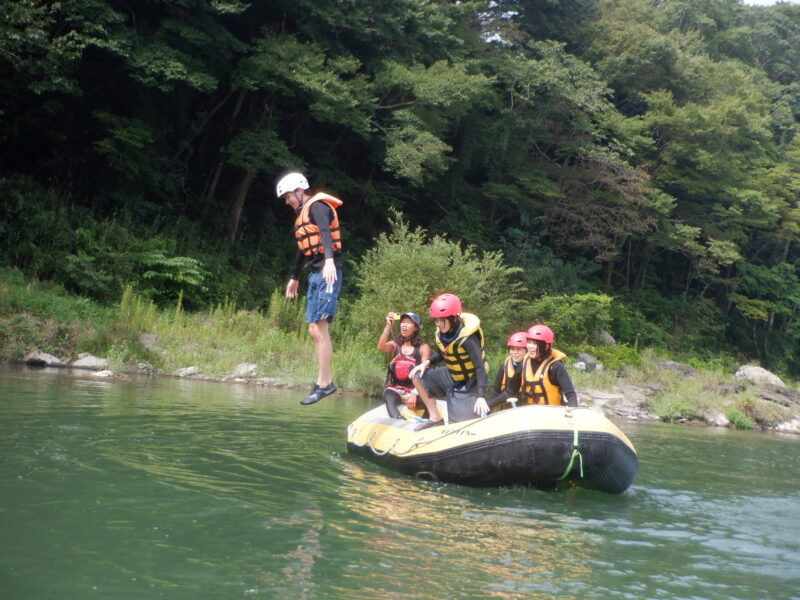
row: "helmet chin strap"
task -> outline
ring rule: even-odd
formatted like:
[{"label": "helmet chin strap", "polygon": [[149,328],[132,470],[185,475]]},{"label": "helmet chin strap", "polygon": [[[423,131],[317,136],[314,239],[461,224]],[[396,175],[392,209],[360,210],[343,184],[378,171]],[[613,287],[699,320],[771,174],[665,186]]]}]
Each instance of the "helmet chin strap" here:
[{"label": "helmet chin strap", "polygon": [[294,199],[298,202],[296,209],[295,207],[295,213],[299,212],[302,209],[304,202],[303,203],[304,197],[302,196],[298,198],[297,191],[297,189],[294,190],[289,193],[292,194]]}]

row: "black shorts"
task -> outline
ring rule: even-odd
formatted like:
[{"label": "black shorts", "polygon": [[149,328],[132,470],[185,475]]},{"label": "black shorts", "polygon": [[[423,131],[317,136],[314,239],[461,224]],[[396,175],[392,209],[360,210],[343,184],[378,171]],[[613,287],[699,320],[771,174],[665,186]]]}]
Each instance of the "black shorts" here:
[{"label": "black shorts", "polygon": [[457,386],[452,380],[449,369],[445,366],[441,366],[427,369],[421,379],[421,383],[432,397],[446,400],[449,423],[453,423],[477,418],[474,412],[474,404],[477,397],[477,387],[474,382],[468,388],[461,384]]}]

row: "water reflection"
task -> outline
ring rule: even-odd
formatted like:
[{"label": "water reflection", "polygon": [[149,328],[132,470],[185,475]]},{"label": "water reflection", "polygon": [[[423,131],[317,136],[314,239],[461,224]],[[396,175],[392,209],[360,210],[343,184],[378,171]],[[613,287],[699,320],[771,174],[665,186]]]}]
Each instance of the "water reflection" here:
[{"label": "water reflection", "polygon": [[[354,458],[343,463],[340,492],[343,501],[354,513],[347,526],[360,525],[354,529],[343,527],[341,533],[353,544],[362,545],[369,556],[384,568],[367,578],[371,584],[364,594],[355,597],[396,597],[379,595],[388,580],[424,581],[434,586],[443,581],[442,589],[433,591],[448,597],[466,597],[477,592],[482,597],[515,598],[549,597],[552,591],[576,579],[587,580],[592,576],[589,560],[598,542],[574,524],[575,519],[528,505],[508,506],[505,496],[547,498],[544,494],[526,489],[497,494],[497,490],[472,490],[398,477],[375,470],[375,466]],[[425,593],[414,595],[413,590],[402,590],[408,597],[431,597],[427,587]],[[353,568],[352,576],[364,577],[358,568]],[[447,591],[459,580],[457,592]]]},{"label": "water reflection", "polygon": [[4,544],[0,567],[4,598],[86,597],[199,599],[208,598],[406,599],[455,598],[686,598],[751,600],[797,598],[800,543],[797,439],[653,425],[623,427],[639,447],[641,468],[635,484],[617,497],[579,489],[556,493],[522,489],[476,489],[419,481],[393,473],[345,452],[345,427],[370,403],[342,395],[308,409],[300,408],[296,394],[260,388],[163,379],[124,382],[84,380],[59,374],[0,373],[0,537]]}]

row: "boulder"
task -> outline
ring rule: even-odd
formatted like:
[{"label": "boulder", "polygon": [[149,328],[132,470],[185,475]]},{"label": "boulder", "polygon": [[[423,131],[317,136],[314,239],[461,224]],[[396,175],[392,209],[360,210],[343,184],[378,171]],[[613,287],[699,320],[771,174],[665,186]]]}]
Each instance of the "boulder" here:
[{"label": "boulder", "polygon": [[32,366],[45,367],[61,367],[65,366],[64,361],[52,355],[39,350],[35,350],[24,356],[24,362]]},{"label": "boulder", "polygon": [[617,344],[616,340],[613,337],[610,333],[603,329],[600,329],[597,333],[597,339],[600,343],[613,346]]},{"label": "boulder", "polygon": [[181,368],[176,373],[178,377],[184,377],[194,375],[199,373],[200,369],[194,365],[189,367]]},{"label": "boulder", "polygon": [[800,421],[796,418],[791,420],[783,423],[778,424],[775,428],[778,432],[800,434]]},{"label": "boulder", "polygon": [[800,392],[789,387],[771,385],[767,384],[754,391],[756,396],[762,399],[776,403],[786,407],[800,406]]},{"label": "boulder", "polygon": [[244,378],[251,377],[255,375],[258,369],[258,365],[253,363],[239,363],[234,369],[232,375],[235,378]]},{"label": "boulder", "polygon": [[782,387],[785,387],[784,382],[776,375],[759,366],[751,365],[742,365],[737,371],[734,376],[737,379],[742,379],[754,384],[769,384]]},{"label": "boulder", "polygon": [[729,419],[722,413],[717,412],[710,415],[707,420],[708,423],[717,427],[728,427],[730,423]]},{"label": "boulder", "polygon": [[[583,370],[587,372],[591,372],[594,371],[597,365],[597,361],[595,357],[590,354],[584,352],[580,352],[575,355],[575,360],[578,362],[574,365],[580,370]],[[583,363],[583,368],[578,366],[579,363]]]},{"label": "boulder", "polygon": [[102,370],[93,372],[89,374],[90,377],[103,378],[112,377],[114,376],[114,372],[106,369],[107,370]]},{"label": "boulder", "polygon": [[69,364],[70,367],[97,371],[107,369],[108,365],[108,360],[104,358],[100,358],[88,353],[81,353],[78,359]]},{"label": "boulder", "polygon": [[692,366],[670,360],[657,360],[652,364],[656,367],[662,370],[669,370],[686,377],[693,377],[695,374],[695,370]]},{"label": "boulder", "polygon": [[635,386],[624,386],[611,392],[602,391],[593,389],[583,389],[579,391],[580,405],[600,409],[606,413],[623,417],[633,420],[659,420],[647,407],[647,398],[655,393],[648,388],[639,388]]}]

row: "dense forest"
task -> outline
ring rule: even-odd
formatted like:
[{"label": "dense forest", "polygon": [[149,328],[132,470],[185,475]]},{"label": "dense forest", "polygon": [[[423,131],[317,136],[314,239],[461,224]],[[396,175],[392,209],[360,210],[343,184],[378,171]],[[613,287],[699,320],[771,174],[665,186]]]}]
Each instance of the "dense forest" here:
[{"label": "dense forest", "polygon": [[[274,197],[275,176],[287,168],[305,171],[313,185],[342,198],[343,239],[350,264],[365,256],[398,212],[409,224],[481,252],[500,252],[505,265],[517,268],[513,290],[527,299],[599,293],[615,298],[638,326],[614,331],[619,340],[707,353],[730,352],[795,375],[800,372],[800,206],[800,6],[748,7],[735,0],[317,0],[61,0],[4,0],[0,20],[0,264],[100,302],[117,302],[127,285],[156,302],[172,303],[180,293],[187,308],[200,309],[227,300],[249,308],[264,307],[274,289],[282,289],[292,254],[289,209]],[[358,295],[357,280],[348,278],[345,298]]]}]

